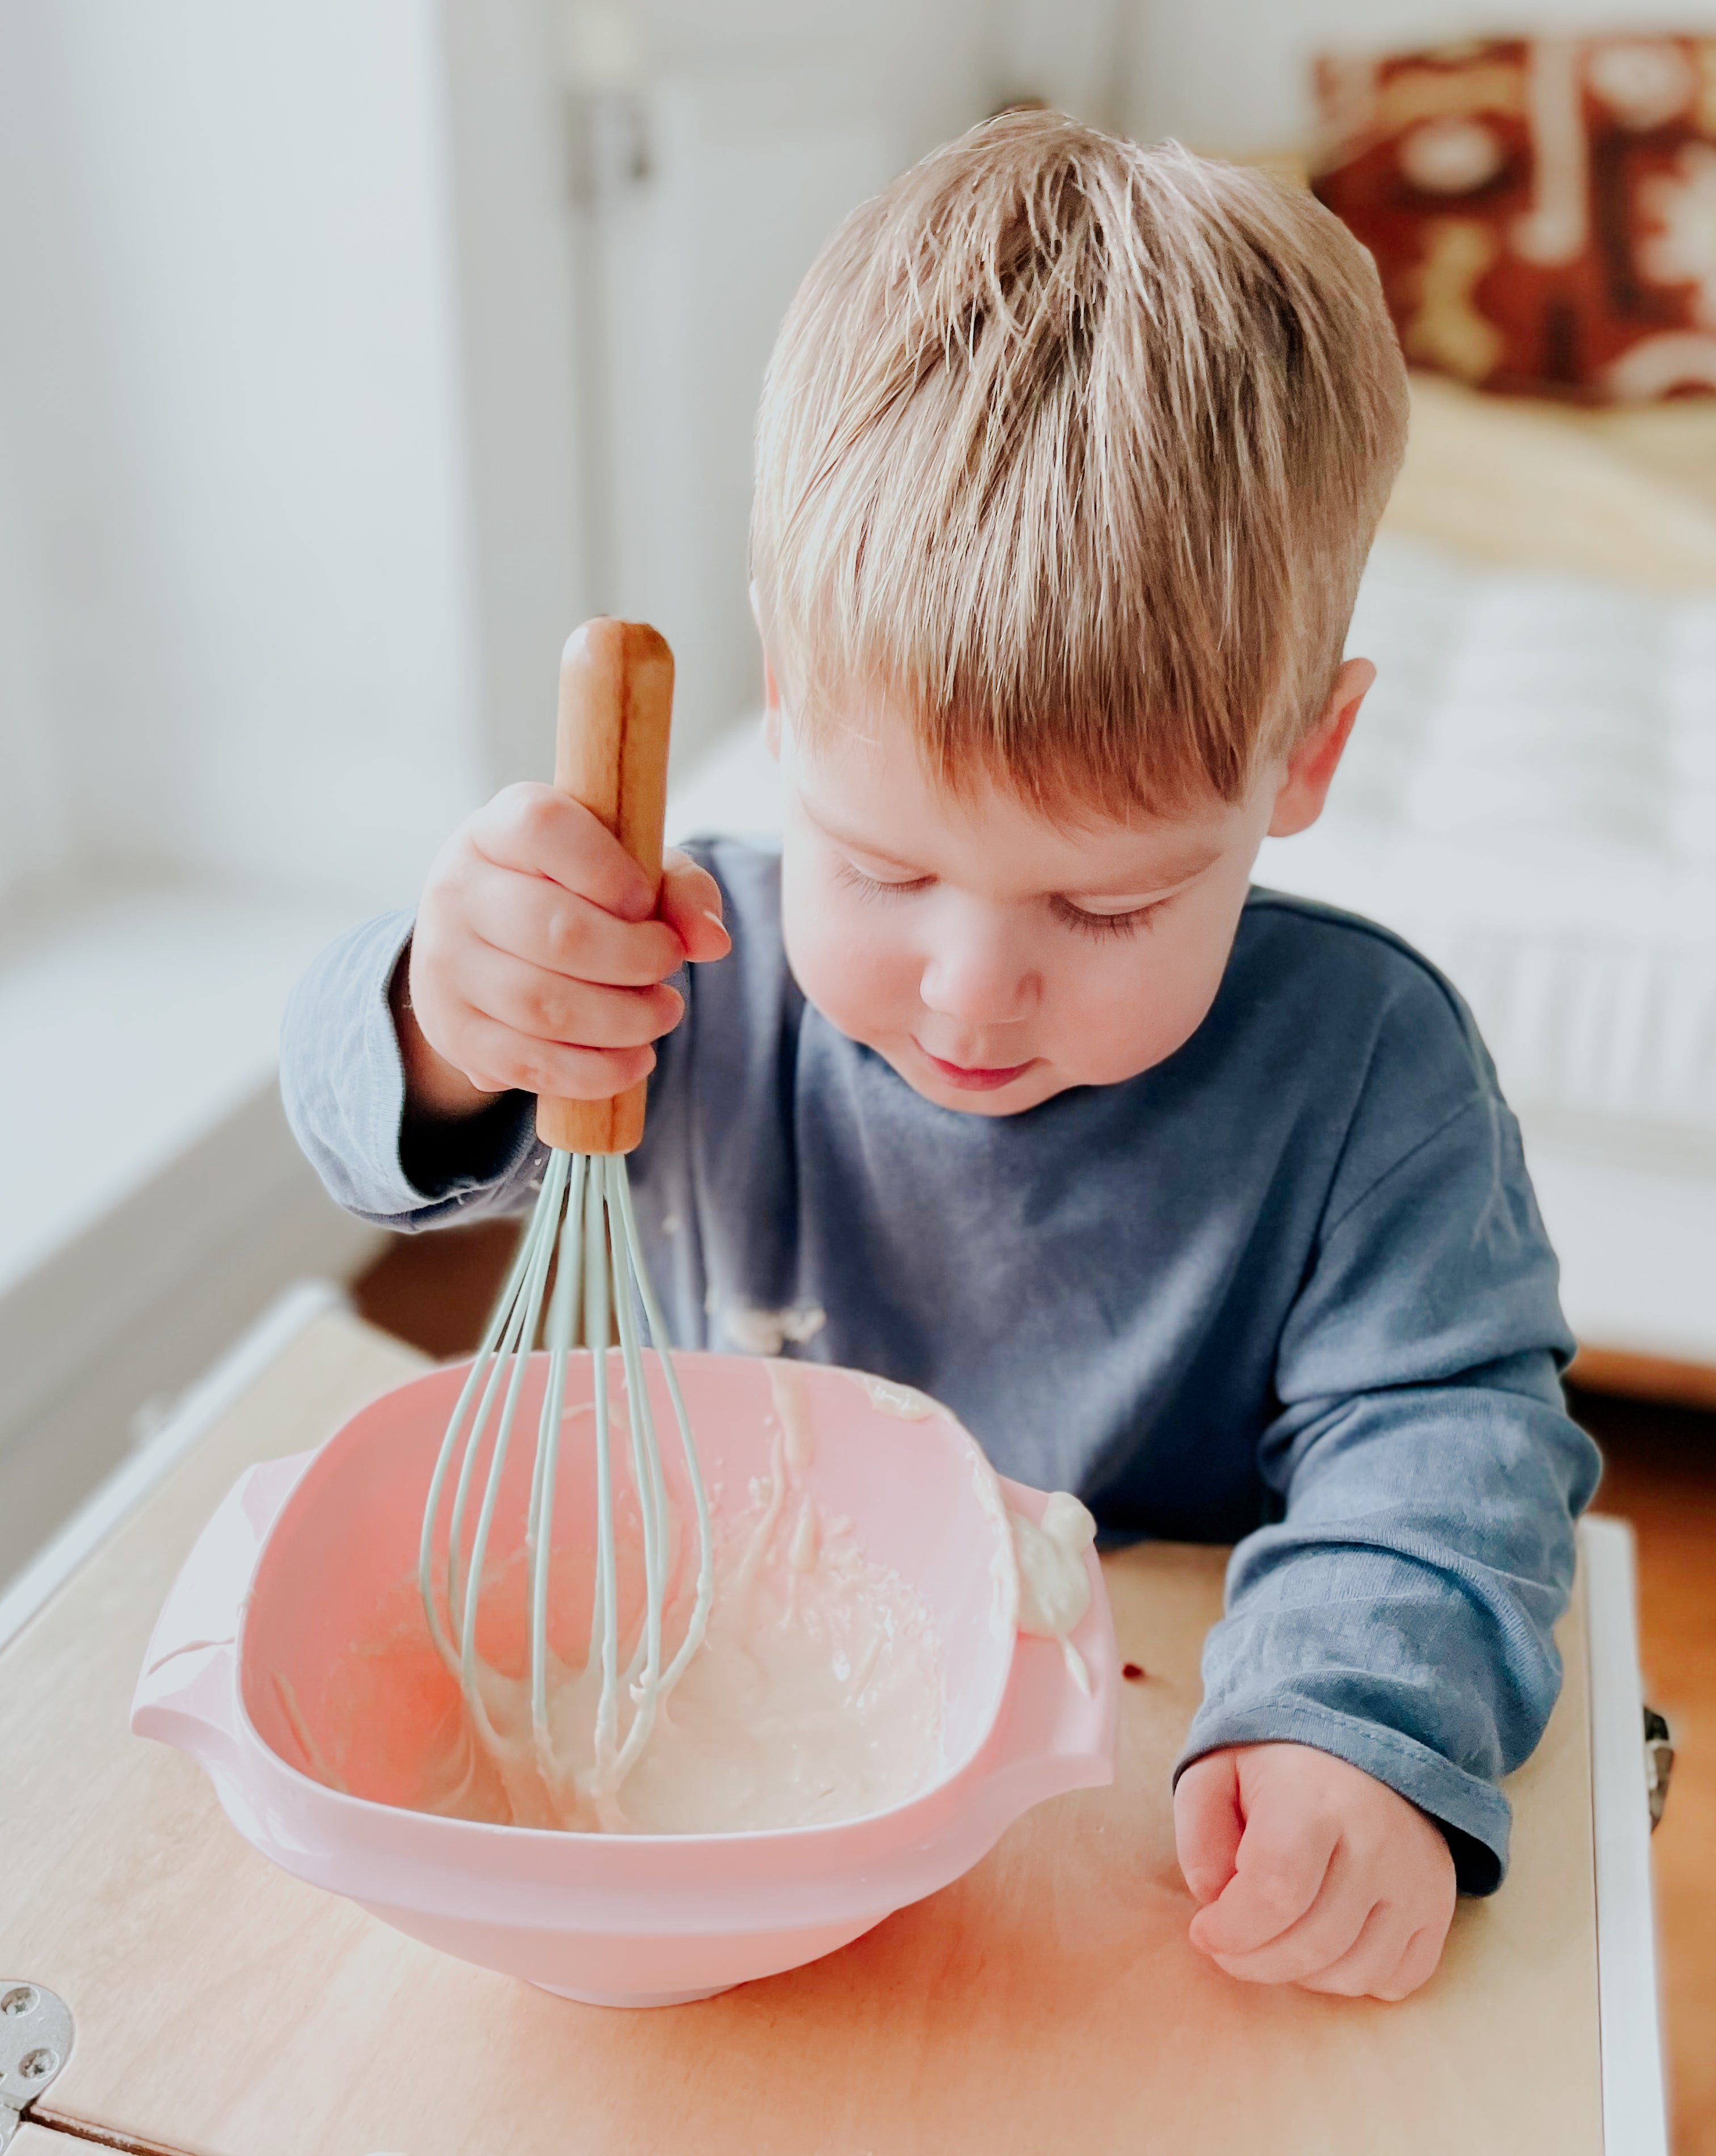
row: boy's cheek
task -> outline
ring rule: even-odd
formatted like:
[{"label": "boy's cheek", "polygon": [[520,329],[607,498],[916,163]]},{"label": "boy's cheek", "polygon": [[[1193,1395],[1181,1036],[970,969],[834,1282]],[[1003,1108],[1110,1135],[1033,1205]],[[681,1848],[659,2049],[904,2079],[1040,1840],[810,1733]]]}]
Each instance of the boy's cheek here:
[{"label": "boy's cheek", "polygon": [[808,891],[787,867],[783,877],[783,938],[789,968],[806,998],[845,1035],[869,1045],[909,1021],[916,1004],[916,973],[895,942],[880,931],[874,912],[839,886]]},{"label": "boy's cheek", "polygon": [[1204,1023],[1220,988],[1229,944],[1214,945],[1198,938],[1182,947],[1169,945],[1128,953],[1125,969],[1085,978],[1056,1014],[1061,1054],[1081,1082],[1097,1085],[1119,1083],[1164,1060],[1184,1045]]}]

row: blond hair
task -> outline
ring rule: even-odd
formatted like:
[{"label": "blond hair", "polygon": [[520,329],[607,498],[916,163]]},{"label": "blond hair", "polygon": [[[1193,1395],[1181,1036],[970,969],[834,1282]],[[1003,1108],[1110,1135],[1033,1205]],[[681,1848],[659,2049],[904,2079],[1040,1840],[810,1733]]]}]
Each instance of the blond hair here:
[{"label": "blond hair", "polygon": [[1405,376],[1369,255],[1312,197],[1259,173],[1196,157],[1174,143],[1146,149],[1049,112],[1010,113],[938,151],[849,217],[811,268],[788,312],[768,367],[758,424],[751,562],[764,634],[796,718],[812,727],[854,689],[878,688],[909,705],[932,773],[957,793],[980,773],[1052,812],[1072,801],[1161,808],[1210,789],[1229,802],[1244,798],[1261,758],[1283,752],[1319,716],[1338,668],[1361,568],[1405,445]]}]

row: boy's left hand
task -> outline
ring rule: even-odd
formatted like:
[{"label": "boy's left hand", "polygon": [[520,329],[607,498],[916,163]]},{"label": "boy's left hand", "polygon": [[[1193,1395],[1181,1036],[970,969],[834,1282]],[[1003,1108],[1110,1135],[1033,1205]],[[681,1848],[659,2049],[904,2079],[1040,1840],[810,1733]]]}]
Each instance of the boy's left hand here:
[{"label": "boy's left hand", "polygon": [[1180,1776],[1174,1801],[1180,1869],[1201,1908],[1189,1927],[1190,1941],[1228,1974],[1249,1982],[1292,1982],[1313,1991],[1400,2000],[1423,1984],[1436,1968],[1456,1901],[1455,1871],[1446,1840],[1435,1822],[1384,1784],[1336,1757],[1295,1743],[1271,1743],[1230,1748],[1200,1758]]}]

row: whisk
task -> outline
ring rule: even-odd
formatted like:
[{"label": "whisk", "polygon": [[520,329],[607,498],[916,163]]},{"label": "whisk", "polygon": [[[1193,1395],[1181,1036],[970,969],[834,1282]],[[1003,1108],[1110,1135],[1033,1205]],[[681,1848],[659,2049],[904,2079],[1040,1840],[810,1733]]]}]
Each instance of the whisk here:
[{"label": "whisk", "polygon": [[[460,1687],[478,1739],[492,1758],[508,1749],[485,1700],[477,1654],[477,1620],[494,1518],[522,1384],[540,1325],[551,1260],[559,1253],[544,1333],[548,1360],[527,1508],[525,1541],[529,1723],[536,1770],[552,1794],[568,1784],[550,1730],[548,1614],[552,1537],[568,1362],[580,1300],[593,1389],[596,1555],[587,1676],[599,1669],[593,1764],[578,1792],[604,1813],[649,1740],[657,1710],[703,1640],[714,1587],[709,1506],[661,1312],[640,1246],[624,1161],[644,1133],[646,1086],[643,1082],[606,1101],[538,1099],[537,1132],[550,1149],[537,1204],[486,1334],[458,1398],[432,1476],[420,1537],[419,1586],[431,1637]],[[576,632],[565,648],[560,676],[555,786],[599,816],[655,882],[660,879],[674,662],[664,639],[645,625],[599,619]],[[676,1563],[676,1522],[645,1378],[640,1316],[665,1382],[691,1494],[696,1540],[696,1597],[684,1635],[670,1656],[663,1631]],[[609,1375],[610,1326],[618,1332],[625,1394],[630,1476],[641,1532],[644,1609],[629,1655],[621,1639]],[[486,1443],[489,1459],[467,1555],[460,1556],[465,1522]],[[443,1497],[453,1478],[443,1561],[439,1563]],[[621,1733],[622,1684],[633,1712]]]}]

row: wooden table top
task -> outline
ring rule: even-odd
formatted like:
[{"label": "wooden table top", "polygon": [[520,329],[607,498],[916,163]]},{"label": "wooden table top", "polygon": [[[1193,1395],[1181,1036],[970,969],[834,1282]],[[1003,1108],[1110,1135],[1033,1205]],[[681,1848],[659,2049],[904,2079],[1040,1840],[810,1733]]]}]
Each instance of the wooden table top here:
[{"label": "wooden table top", "polygon": [[[1518,1816],[1513,1875],[1497,1897],[1461,1905],[1441,1972],[1403,2006],[1239,1985],[1196,1955],[1184,1936],[1192,1907],[1174,1861],[1167,1774],[1199,1695],[1198,1648],[1220,1606],[1222,1552],[1145,1545],[1106,1563],[1120,1650],[1148,1673],[1124,1687],[1117,1783],[1038,1807],[968,1876],[823,1962],[691,2007],[627,2014],[578,2006],[440,1956],[267,1865],[229,1826],[201,1773],[178,1753],[129,1735],[128,1703],[154,1616],[197,1532],[244,1466],[316,1443],[363,1401],[422,1367],[413,1353],[341,1312],[317,1318],[0,1657],[0,1968],[58,1991],[76,2019],[74,2049],[33,2118],[187,2156],[593,2155],[660,2149],[748,2156],[945,2156],[1197,2148],[1202,2156],[1382,2156],[1453,2150],[1598,2156],[1601,2143],[1585,1652],[1579,1600],[1561,1632],[1568,1683],[1543,1746],[1508,1787]],[[61,2136],[26,2126],[16,2156],[59,2156]]]}]

